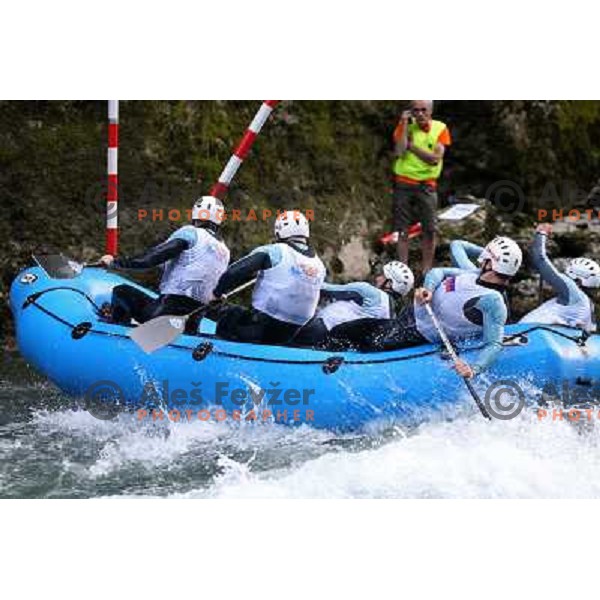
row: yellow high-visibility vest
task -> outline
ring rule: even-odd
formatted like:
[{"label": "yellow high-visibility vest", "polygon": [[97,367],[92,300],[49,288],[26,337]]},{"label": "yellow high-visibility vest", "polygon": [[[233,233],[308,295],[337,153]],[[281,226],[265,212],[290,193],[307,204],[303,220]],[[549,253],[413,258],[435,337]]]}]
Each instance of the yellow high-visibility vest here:
[{"label": "yellow high-visibility vest", "polygon": [[[443,161],[441,160],[435,165],[430,165],[418,157],[410,151],[406,151],[403,156],[397,158],[394,165],[394,172],[396,176],[409,178],[418,181],[433,180],[437,180],[441,173],[443,166]],[[446,127],[444,123],[440,121],[432,120],[429,131],[424,131],[415,123],[408,124],[408,135],[413,146],[428,152],[433,152],[441,134]]]}]

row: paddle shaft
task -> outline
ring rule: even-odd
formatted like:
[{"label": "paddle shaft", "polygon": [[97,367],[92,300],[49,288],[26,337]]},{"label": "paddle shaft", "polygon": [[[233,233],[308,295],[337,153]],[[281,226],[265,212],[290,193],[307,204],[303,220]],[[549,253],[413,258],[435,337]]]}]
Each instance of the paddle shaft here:
[{"label": "paddle shaft", "polygon": [[200,306],[193,311],[188,314],[185,318],[187,319],[194,316],[202,311],[206,310],[212,305],[218,304],[222,301],[226,301],[229,297],[233,296],[254,284],[256,282],[256,278],[255,278],[241,285],[227,293],[222,295],[219,299],[208,304]]},{"label": "paddle shaft", "polygon": [[[195,315],[201,315],[210,308],[215,305],[215,302],[199,306],[199,307],[186,315],[161,315],[136,327],[130,331],[129,337],[147,353],[151,353],[169,344],[181,334],[185,331],[187,321]],[[239,292],[253,284],[257,279],[253,279],[235,289],[222,297],[225,299]]]},{"label": "paddle shaft", "polygon": [[[460,360],[455,350],[432,309],[429,303],[425,303],[425,307],[447,351],[450,355],[455,364]],[[491,420],[491,416],[490,415],[477,393],[471,381],[466,377],[462,378],[481,413],[486,419]]]}]

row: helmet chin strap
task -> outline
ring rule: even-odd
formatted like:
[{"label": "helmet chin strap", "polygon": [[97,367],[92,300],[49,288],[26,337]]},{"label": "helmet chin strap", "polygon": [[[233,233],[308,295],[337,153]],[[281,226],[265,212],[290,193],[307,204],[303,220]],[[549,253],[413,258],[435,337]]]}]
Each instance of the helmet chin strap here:
[{"label": "helmet chin strap", "polygon": [[[508,287],[510,282],[510,278],[506,278],[500,274],[498,274],[490,268],[482,270],[479,277],[477,281],[482,285],[489,288],[499,290],[503,290]],[[493,278],[493,282],[489,280],[490,277]]]},{"label": "helmet chin strap", "polygon": [[580,288],[581,289],[589,293],[592,292],[590,293],[596,294],[597,292],[600,288],[600,286],[587,286],[583,285],[583,281],[582,280],[578,280],[577,282]]},{"label": "helmet chin strap", "polygon": [[384,280],[379,288],[381,290],[394,295],[398,295],[398,293],[394,290],[393,289],[393,283],[391,279],[388,278],[384,279]]},{"label": "helmet chin strap", "polygon": [[482,274],[487,272],[492,271],[492,262],[490,258],[484,260],[481,270]]},{"label": "helmet chin strap", "polygon": [[197,219],[193,221],[193,225],[198,228],[208,229],[215,233],[219,232],[219,225],[208,220]]},{"label": "helmet chin strap", "polygon": [[276,239],[278,242],[287,243],[301,243],[307,245],[308,245],[308,239],[303,236],[292,236],[285,238],[281,238],[277,235]]}]

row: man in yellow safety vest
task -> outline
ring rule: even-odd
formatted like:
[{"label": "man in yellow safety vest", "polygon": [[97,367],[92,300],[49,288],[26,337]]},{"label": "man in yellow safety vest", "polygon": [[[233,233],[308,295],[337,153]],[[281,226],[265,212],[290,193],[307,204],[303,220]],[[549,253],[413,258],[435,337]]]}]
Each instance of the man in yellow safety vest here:
[{"label": "man in yellow safety vest", "polygon": [[427,100],[416,100],[411,102],[410,110],[404,111],[394,133],[396,159],[394,165],[395,184],[394,189],[394,229],[399,232],[398,245],[398,256],[400,261],[407,264],[409,247],[408,232],[411,225],[420,222],[422,227],[422,269],[423,275],[433,267],[436,238],[437,181],[442,171],[445,148],[452,143],[448,128],[443,122],[432,119],[433,101]]}]

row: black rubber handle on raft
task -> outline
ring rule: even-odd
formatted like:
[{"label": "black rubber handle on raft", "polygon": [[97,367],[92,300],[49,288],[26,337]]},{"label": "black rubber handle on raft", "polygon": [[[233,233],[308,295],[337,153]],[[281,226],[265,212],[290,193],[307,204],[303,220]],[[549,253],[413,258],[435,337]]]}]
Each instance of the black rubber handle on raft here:
[{"label": "black rubber handle on raft", "polygon": [[213,348],[213,344],[209,342],[206,342],[199,345],[193,350],[192,354],[192,358],[196,361],[202,361],[212,352]]},{"label": "black rubber handle on raft", "polygon": [[36,301],[44,292],[45,291],[41,291],[36,293],[35,293],[28,296],[22,305],[22,309],[26,308]]},{"label": "black rubber handle on raft", "polygon": [[323,363],[322,368],[323,372],[327,375],[335,373],[344,362],[344,357],[330,357]]},{"label": "black rubber handle on raft", "polygon": [[580,338],[577,340],[577,344],[581,347],[585,346],[590,336],[589,332],[583,329]]},{"label": "black rubber handle on raft", "polygon": [[84,337],[92,328],[92,322],[81,322],[72,329],[71,336],[73,339],[78,340]]}]

